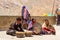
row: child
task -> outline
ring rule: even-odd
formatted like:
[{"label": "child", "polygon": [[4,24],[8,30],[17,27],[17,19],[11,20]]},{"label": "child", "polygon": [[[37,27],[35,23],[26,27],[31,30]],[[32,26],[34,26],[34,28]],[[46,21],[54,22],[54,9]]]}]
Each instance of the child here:
[{"label": "child", "polygon": [[18,17],[15,22],[11,24],[9,30],[7,32],[8,35],[10,35],[14,36],[16,32],[16,31],[23,32],[25,31],[22,29],[21,18]]},{"label": "child", "polygon": [[46,18],[45,21],[43,25],[42,26],[42,32],[40,33],[45,34],[55,34],[55,30],[53,26],[49,24],[49,22]]}]

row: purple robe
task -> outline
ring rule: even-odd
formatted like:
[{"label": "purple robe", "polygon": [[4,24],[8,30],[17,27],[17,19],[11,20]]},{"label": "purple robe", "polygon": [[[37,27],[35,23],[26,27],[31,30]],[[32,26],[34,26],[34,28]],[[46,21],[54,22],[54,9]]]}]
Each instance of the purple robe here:
[{"label": "purple robe", "polygon": [[[22,17],[23,21],[24,19],[28,20],[28,15],[29,13],[25,6],[23,6],[22,9]],[[25,14],[27,16],[24,16],[24,12]],[[25,11],[25,9],[26,9],[26,10]]]}]

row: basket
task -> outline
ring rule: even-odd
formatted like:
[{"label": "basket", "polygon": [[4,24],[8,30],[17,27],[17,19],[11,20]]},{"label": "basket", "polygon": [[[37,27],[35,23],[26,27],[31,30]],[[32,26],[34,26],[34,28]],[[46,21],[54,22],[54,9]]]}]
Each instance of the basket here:
[{"label": "basket", "polygon": [[26,31],[25,34],[26,37],[32,37],[32,31]]},{"label": "basket", "polygon": [[16,32],[17,39],[18,38],[24,38],[25,32]]}]

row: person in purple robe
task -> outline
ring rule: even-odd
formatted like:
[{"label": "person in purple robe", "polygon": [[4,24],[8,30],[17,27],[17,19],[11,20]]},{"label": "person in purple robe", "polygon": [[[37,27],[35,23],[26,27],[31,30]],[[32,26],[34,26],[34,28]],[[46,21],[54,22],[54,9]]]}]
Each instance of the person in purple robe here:
[{"label": "person in purple robe", "polygon": [[22,20],[26,20],[27,21],[29,17],[29,13],[27,9],[26,10],[26,6],[23,6],[22,9]]}]

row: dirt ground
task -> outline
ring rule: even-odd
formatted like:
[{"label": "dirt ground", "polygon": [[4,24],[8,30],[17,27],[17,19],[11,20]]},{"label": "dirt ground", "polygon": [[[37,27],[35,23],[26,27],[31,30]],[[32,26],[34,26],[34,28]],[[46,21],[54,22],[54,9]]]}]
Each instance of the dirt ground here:
[{"label": "dirt ground", "polygon": [[0,40],[60,40],[60,26],[58,26],[54,25],[54,26],[56,30],[56,35],[33,35],[33,37],[28,37],[22,38],[18,38],[15,36],[6,35],[6,31],[0,31]]}]

